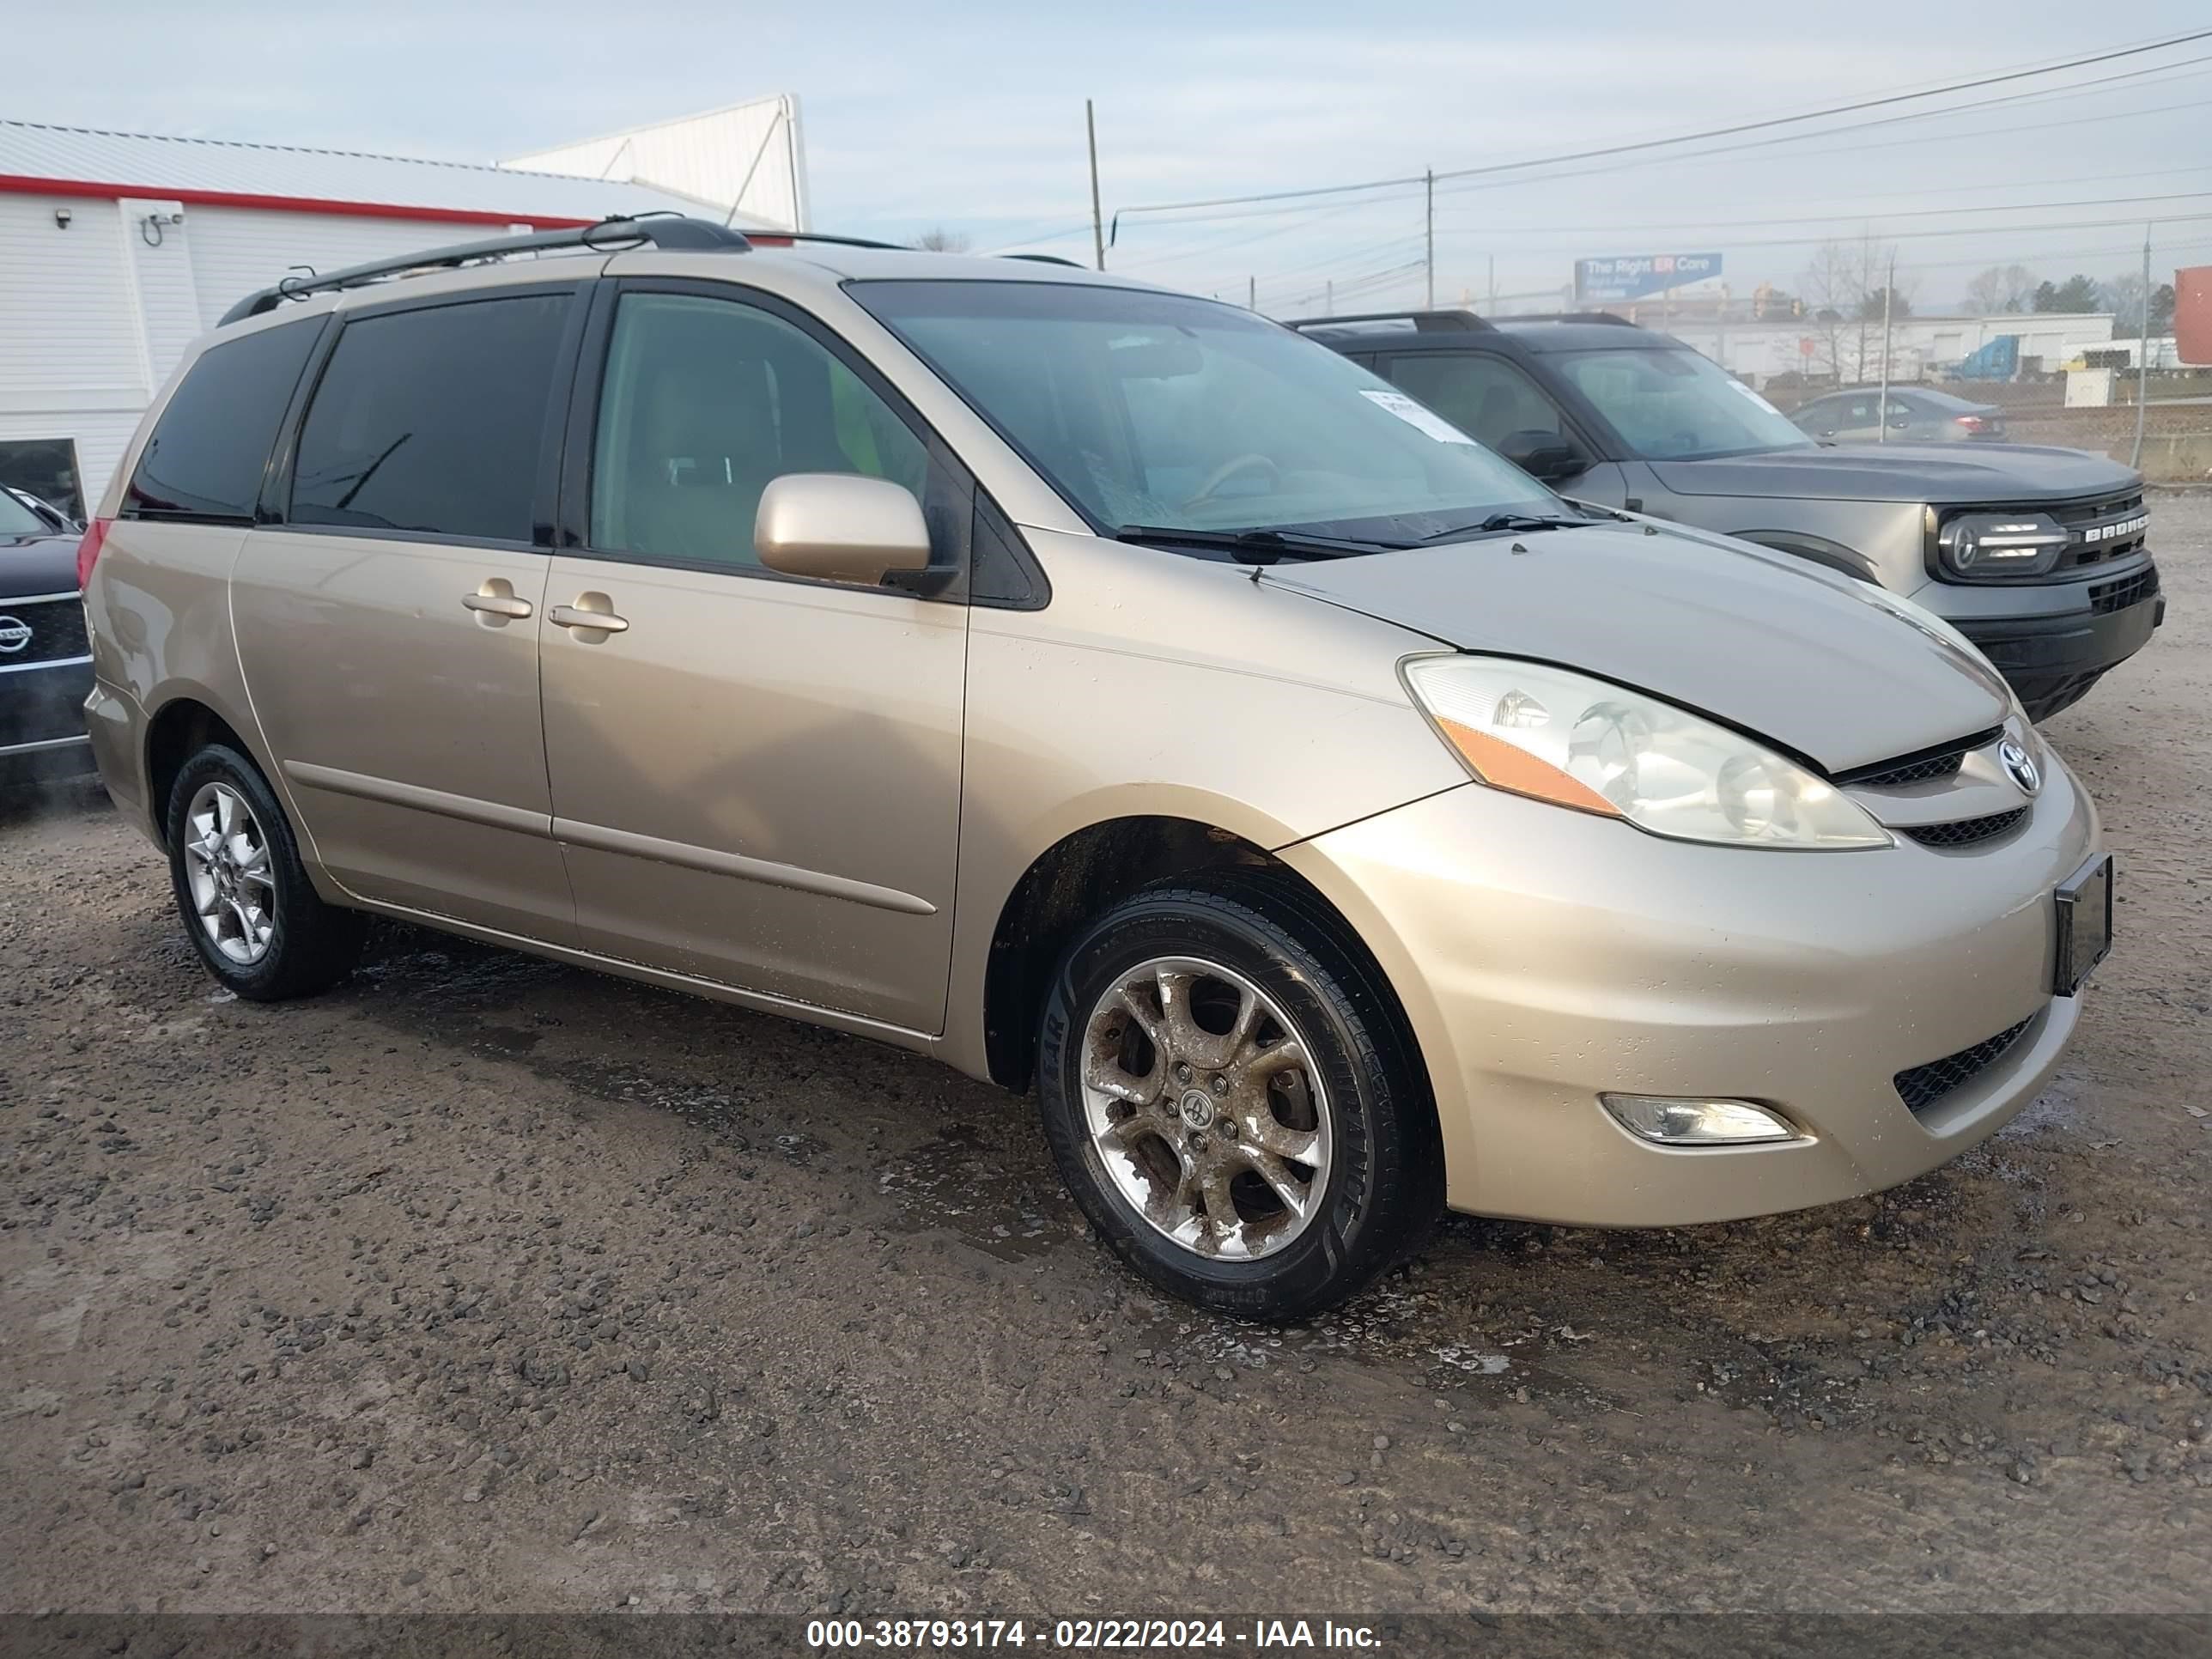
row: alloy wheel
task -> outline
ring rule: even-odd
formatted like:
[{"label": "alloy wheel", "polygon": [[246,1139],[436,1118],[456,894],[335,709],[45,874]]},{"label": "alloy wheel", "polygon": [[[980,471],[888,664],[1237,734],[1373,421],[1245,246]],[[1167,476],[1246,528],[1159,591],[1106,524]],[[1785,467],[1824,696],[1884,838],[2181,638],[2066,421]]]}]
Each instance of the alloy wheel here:
[{"label": "alloy wheel", "polygon": [[1082,1059],[1082,1099],[1093,1148],[1115,1189],[1154,1230],[1198,1256],[1218,1261],[1255,1260],[1278,1252],[1300,1236],[1320,1212],[1328,1183],[1333,1136],[1329,1103],[1306,1042],[1276,1001],[1243,975],[1219,963],[1179,957],[1150,959],[1123,973],[1097,1000],[1086,1024]]},{"label": "alloy wheel", "polygon": [[273,940],[276,921],[276,887],[265,834],[244,797],[228,783],[210,781],[196,793],[188,809],[183,855],[186,881],[197,920],[210,944],[228,961],[240,967],[252,967],[267,955]]}]

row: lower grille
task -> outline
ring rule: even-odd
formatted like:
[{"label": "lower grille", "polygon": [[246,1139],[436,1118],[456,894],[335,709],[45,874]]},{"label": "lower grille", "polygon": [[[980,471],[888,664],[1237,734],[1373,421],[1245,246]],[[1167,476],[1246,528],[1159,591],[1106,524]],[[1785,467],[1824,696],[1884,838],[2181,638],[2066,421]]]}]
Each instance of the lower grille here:
[{"label": "lower grille", "polygon": [[89,650],[82,603],[73,595],[65,598],[27,603],[0,598],[0,667],[84,656]]},{"label": "lower grille", "polygon": [[1963,1087],[2002,1058],[2033,1023],[2033,1015],[1981,1042],[1953,1054],[1897,1073],[1893,1082],[1907,1109],[1918,1115],[1958,1089]]},{"label": "lower grille", "polygon": [[2106,614],[2127,608],[2154,595],[2160,591],[2159,575],[2154,567],[2118,580],[2091,586],[2089,598],[2093,613]]},{"label": "lower grille", "polygon": [[1994,815],[1935,824],[1901,826],[1903,832],[1924,845],[1938,848],[1954,848],[1975,844],[2007,834],[2027,817],[2028,809],[2022,807]]}]

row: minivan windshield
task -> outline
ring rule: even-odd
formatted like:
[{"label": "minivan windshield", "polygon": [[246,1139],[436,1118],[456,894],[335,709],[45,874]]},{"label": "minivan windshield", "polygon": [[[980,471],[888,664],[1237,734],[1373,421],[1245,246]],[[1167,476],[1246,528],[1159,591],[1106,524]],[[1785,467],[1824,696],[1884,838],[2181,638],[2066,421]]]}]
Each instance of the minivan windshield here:
[{"label": "minivan windshield", "polygon": [[1687,349],[1601,349],[1558,353],[1549,359],[1609,422],[1637,456],[1643,459],[1687,460],[1817,446],[1812,439],[1755,392],[1706,357]]},{"label": "minivan windshield", "polygon": [[1136,526],[1220,532],[1260,530],[1334,537],[1371,545],[1404,545],[1473,527],[1497,516],[1573,517],[1573,508],[1419,404],[1332,351],[1243,310],[1218,302],[1133,289],[1019,281],[873,281],[848,283],[847,291],[921,356],[1103,534]]}]

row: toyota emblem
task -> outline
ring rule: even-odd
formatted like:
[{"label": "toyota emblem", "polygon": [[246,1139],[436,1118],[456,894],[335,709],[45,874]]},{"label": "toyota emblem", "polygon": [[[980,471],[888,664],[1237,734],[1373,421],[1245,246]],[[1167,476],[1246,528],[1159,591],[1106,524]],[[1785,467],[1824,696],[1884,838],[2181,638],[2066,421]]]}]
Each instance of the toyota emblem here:
[{"label": "toyota emblem", "polygon": [[21,651],[28,646],[33,637],[33,629],[28,624],[13,615],[0,615],[0,654],[12,654]]},{"label": "toyota emblem", "polygon": [[2008,738],[2000,744],[1998,757],[2007,773],[2026,794],[2033,795],[2039,790],[2040,781],[2039,769],[2022,745]]}]

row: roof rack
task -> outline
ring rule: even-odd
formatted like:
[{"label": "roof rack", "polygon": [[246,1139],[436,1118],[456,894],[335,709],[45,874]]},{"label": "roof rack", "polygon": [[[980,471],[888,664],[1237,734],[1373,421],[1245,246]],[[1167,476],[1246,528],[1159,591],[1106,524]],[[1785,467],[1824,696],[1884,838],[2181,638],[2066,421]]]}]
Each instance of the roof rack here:
[{"label": "roof rack", "polygon": [[879,240],[833,234],[775,230],[760,230],[750,234],[749,240],[757,246],[779,246],[800,243],[817,243],[878,250],[902,251],[901,245]]},{"label": "roof rack", "polygon": [[1417,332],[1485,331],[1494,326],[1484,319],[1465,309],[1417,310],[1336,315],[1288,320],[1284,325],[1297,331],[1373,322],[1412,322]]},{"label": "roof rack", "polygon": [[1548,321],[1564,323],[1601,325],[1639,329],[1641,325],[1615,313],[1601,311],[1582,311],[1544,313],[1516,313],[1503,319],[1509,321]]},{"label": "roof rack", "polygon": [[612,216],[583,227],[518,234],[450,246],[304,277],[287,277],[273,286],[251,293],[223,314],[218,327],[272,311],[285,300],[362,285],[384,278],[434,269],[453,268],[519,253],[578,247],[613,251],[625,244],[647,243],[663,250],[747,252],[753,245],[742,233],[711,222],[669,213]]}]

